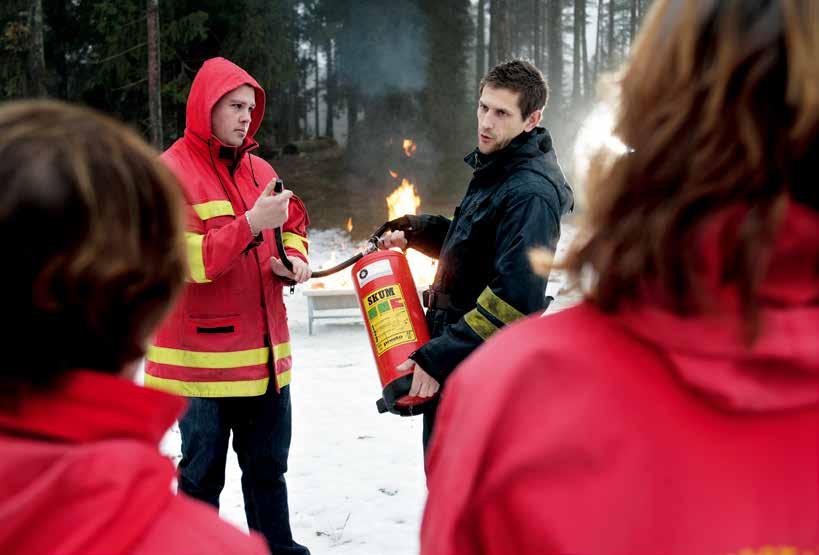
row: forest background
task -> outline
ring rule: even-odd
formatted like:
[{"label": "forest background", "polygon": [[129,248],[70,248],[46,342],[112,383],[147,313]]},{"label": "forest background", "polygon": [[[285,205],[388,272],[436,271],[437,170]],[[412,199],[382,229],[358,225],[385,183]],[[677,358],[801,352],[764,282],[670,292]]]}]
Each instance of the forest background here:
[{"label": "forest background", "polygon": [[0,9],[0,100],[47,96],[94,107],[132,125],[161,151],[184,133],[185,102],[194,75],[205,59],[223,55],[248,70],[267,91],[267,107],[259,134],[260,152],[307,203],[315,227],[342,227],[356,220],[356,233],[363,236],[386,217],[384,197],[406,178],[414,183],[423,200],[421,211],[449,213],[465,188],[471,172],[462,159],[477,144],[475,111],[480,78],[495,63],[515,57],[527,58],[543,71],[552,92],[542,123],[551,131],[565,171],[573,178],[572,150],[579,128],[596,103],[599,78],[622,63],[651,0],[163,0],[4,0]]}]

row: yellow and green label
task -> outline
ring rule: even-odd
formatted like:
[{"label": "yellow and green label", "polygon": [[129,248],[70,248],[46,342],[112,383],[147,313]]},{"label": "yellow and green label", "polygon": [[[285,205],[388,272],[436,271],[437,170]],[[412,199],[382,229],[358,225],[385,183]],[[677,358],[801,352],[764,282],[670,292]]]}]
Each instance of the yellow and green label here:
[{"label": "yellow and green label", "polygon": [[368,324],[376,349],[378,356],[396,346],[416,341],[416,336],[409,315],[401,288],[398,283],[375,290],[367,296],[365,302]]}]

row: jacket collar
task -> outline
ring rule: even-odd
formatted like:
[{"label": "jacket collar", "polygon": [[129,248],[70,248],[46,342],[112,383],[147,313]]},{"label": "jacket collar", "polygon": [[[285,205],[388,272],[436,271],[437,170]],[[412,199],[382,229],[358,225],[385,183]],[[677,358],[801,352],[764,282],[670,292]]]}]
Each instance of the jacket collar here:
[{"label": "jacket collar", "polygon": [[237,147],[226,145],[213,135],[206,139],[190,129],[186,129],[184,133],[185,140],[192,148],[196,152],[205,157],[208,161],[214,165],[219,164],[225,166],[231,171],[238,167],[245,155],[257,149],[259,145],[253,138],[246,137],[242,145]]},{"label": "jacket collar", "polygon": [[552,150],[552,142],[550,134],[545,128],[537,127],[529,132],[524,131],[512,140],[507,146],[500,150],[487,155],[482,154],[477,147],[463,159],[474,171],[474,177],[479,179],[493,177],[497,177],[506,173],[519,162],[540,157]]},{"label": "jacket collar", "polygon": [[0,430],[6,430],[16,435],[31,435],[71,443],[81,443],[99,440],[129,438],[156,444],[185,408],[186,400],[159,391],[141,387],[123,378],[92,371],[77,370],[64,377],[55,390],[31,395],[25,398],[9,411],[0,411]]}]

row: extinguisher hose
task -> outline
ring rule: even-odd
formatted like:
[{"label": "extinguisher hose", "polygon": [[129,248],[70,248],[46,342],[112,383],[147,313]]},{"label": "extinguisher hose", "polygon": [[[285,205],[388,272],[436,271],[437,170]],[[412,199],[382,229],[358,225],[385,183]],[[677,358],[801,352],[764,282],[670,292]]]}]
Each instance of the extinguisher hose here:
[{"label": "extinguisher hose", "polygon": [[[360,252],[331,268],[315,271],[311,273],[311,278],[322,278],[336,273],[353,265],[365,255],[377,250],[380,236],[385,230],[385,226],[382,225],[368,240],[367,247],[364,252]],[[280,259],[284,266],[291,272],[293,271],[293,266],[286,253],[282,237],[281,227],[277,227],[274,231],[276,246]],[[275,182],[274,190],[277,194],[283,191],[284,184],[282,180],[277,178]],[[290,284],[295,283],[291,280],[284,280]]]}]

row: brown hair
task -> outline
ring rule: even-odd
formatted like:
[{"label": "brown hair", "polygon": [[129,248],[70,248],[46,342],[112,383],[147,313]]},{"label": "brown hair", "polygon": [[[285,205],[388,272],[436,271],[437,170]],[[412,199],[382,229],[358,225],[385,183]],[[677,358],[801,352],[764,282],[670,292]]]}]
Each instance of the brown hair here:
[{"label": "brown hair", "polygon": [[143,356],[148,339],[184,282],[184,263],[182,206],[176,181],[158,159],[158,155],[133,132],[118,123],[90,110],[52,101],[22,101],[0,106],[0,255],[6,261],[0,279],[6,325],[2,338],[3,361],[0,365],[0,389],[14,396],[49,386],[68,370],[79,368],[119,374],[125,364]]},{"label": "brown hair", "polygon": [[755,333],[754,295],[766,269],[763,260],[788,197],[819,210],[816,161],[819,157],[819,3],[813,0],[729,0],[715,1],[657,0],[637,41],[630,61],[620,79],[620,107],[615,132],[631,151],[613,160],[603,151],[594,159],[589,178],[589,231],[585,242],[572,250],[566,264],[576,279],[588,268],[595,279],[588,296],[605,311],[615,311],[622,301],[640,296],[642,286],[659,287],[672,310],[681,315],[704,311],[708,299],[701,297],[698,277],[702,271],[698,241],[702,241],[703,224],[730,207],[743,207],[737,225],[717,241],[722,254],[721,282],[736,286],[746,321],[751,322],[749,337]]},{"label": "brown hair", "polygon": [[480,83],[479,92],[483,92],[484,87],[488,85],[494,88],[504,88],[520,94],[518,102],[523,120],[534,112],[544,108],[548,100],[549,92],[547,84],[541,72],[534,65],[527,61],[517,59],[498,64],[489,70]]}]

